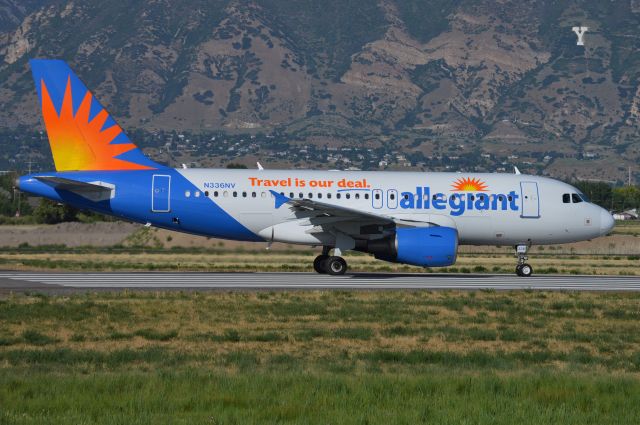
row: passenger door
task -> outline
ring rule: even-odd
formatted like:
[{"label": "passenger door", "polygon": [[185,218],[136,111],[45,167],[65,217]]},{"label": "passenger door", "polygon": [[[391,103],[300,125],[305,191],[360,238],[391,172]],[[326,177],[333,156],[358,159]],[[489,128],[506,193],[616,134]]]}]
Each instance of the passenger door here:
[{"label": "passenger door", "polygon": [[536,182],[520,182],[521,190],[521,199],[522,203],[521,218],[540,218],[540,213],[539,196],[538,187]]}]

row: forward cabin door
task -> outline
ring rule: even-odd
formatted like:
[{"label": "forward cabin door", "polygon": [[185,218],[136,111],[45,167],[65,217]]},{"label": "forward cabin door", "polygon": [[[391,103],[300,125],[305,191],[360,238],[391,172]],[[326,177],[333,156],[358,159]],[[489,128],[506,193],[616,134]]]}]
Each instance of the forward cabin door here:
[{"label": "forward cabin door", "polygon": [[152,203],[151,208],[153,212],[162,213],[170,211],[170,183],[171,177],[168,175],[153,175],[152,186]]},{"label": "forward cabin door", "polygon": [[536,182],[520,182],[521,190],[521,199],[522,203],[521,216],[523,218],[540,218],[540,208],[538,186]]}]

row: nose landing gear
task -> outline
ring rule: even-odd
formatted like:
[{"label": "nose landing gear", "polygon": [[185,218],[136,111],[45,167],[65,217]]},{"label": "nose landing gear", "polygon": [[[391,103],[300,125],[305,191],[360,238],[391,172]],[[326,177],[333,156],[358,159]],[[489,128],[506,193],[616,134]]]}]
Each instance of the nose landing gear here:
[{"label": "nose landing gear", "polygon": [[343,275],[347,270],[347,263],[343,258],[339,256],[340,251],[334,253],[339,255],[330,256],[329,254],[330,248],[325,246],[323,249],[322,254],[318,256],[314,259],[313,266],[315,271],[320,274],[339,275]]},{"label": "nose landing gear", "polygon": [[521,277],[528,277],[532,275],[533,271],[532,267],[527,263],[528,257],[526,254],[528,249],[528,245],[516,245],[516,255],[518,258],[518,263],[515,270],[517,275]]}]

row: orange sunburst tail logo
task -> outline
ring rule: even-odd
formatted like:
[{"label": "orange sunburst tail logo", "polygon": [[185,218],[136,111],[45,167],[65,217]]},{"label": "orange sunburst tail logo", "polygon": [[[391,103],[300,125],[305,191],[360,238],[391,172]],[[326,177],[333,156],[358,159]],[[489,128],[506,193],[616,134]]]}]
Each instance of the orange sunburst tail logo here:
[{"label": "orange sunburst tail logo", "polygon": [[154,169],[161,167],[147,158],[127,137],[119,126],[63,61],[55,60],[30,60],[34,78],[41,102],[43,118],[57,171],[122,170]]},{"label": "orange sunburst tail logo", "polygon": [[471,178],[468,177],[464,178],[458,178],[452,185],[452,191],[465,191],[480,192],[488,190],[488,186],[484,182],[477,178]]}]

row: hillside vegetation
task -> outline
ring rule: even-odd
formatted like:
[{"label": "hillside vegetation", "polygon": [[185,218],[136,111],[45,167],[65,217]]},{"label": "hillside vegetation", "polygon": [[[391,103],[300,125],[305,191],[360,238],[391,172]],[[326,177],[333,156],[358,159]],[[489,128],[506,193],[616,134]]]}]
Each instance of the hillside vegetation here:
[{"label": "hillside vegetation", "polygon": [[[154,132],[159,130],[275,135],[284,150],[299,152],[300,146],[365,148],[358,154],[366,158],[316,156],[296,158],[304,163],[377,168],[380,162],[403,164],[398,152],[408,159],[408,166],[464,168],[461,157],[482,170],[508,169],[510,164],[556,176],[625,180],[628,166],[638,173],[640,97],[640,3],[636,0],[605,2],[593,0],[478,1],[386,0],[380,2],[287,0],[226,0],[132,1],[107,4],[97,1],[33,0],[26,2],[7,1],[0,3],[0,125],[5,131],[0,140],[13,153],[0,159],[4,167],[14,168],[48,153],[44,140],[33,143],[5,133],[10,130],[20,133],[41,125],[27,62],[31,57],[55,57],[67,60],[127,128]],[[588,26],[584,47],[576,46],[575,24]],[[256,148],[259,155],[266,156],[278,149],[267,141]],[[164,153],[166,138],[154,141],[154,156]],[[16,158],[13,148],[16,138],[25,147]],[[206,152],[187,160],[206,163]],[[251,144],[247,136],[238,142],[241,149]],[[287,157],[273,157],[286,165]],[[199,149],[185,145],[179,151]]]}]

